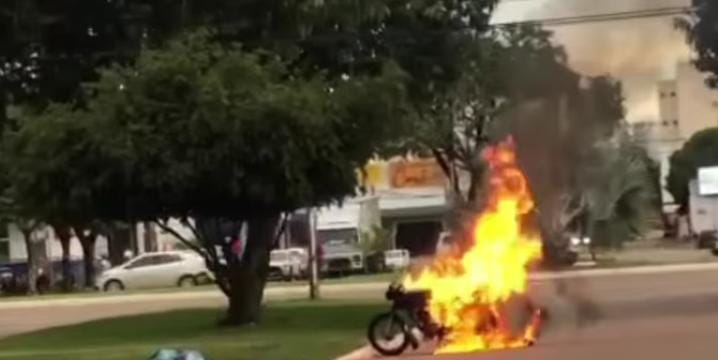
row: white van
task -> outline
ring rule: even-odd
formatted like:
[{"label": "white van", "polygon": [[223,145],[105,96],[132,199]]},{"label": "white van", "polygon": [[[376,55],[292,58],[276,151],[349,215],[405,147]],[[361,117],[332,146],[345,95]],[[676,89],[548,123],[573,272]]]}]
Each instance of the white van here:
[{"label": "white van", "polygon": [[385,251],[384,255],[385,265],[387,269],[396,270],[400,270],[404,269],[408,267],[410,263],[410,254],[408,250],[404,249],[397,249]]},{"label": "white van", "polygon": [[301,278],[307,275],[308,257],[308,253],[306,249],[302,248],[288,248],[290,249],[273,250],[270,254],[270,278],[277,279],[281,279],[286,281]]}]

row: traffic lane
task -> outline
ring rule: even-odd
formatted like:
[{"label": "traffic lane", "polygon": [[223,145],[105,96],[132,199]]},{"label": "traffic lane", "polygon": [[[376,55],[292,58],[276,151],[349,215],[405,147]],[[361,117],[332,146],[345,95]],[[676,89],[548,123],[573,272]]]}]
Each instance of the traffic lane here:
[{"label": "traffic lane", "polygon": [[620,319],[650,317],[669,315],[677,316],[718,312],[718,271],[703,271],[696,272],[673,274],[628,275],[620,277],[603,277],[564,279],[538,282],[531,284],[530,295],[535,302],[548,309],[554,324],[569,323],[581,324],[604,318]]},{"label": "traffic lane", "polygon": [[498,351],[483,353],[433,356],[428,350],[402,357],[411,360],[467,360],[471,359],[510,360],[575,360],[640,359],[663,360],[688,359],[693,360],[716,359],[715,338],[714,332],[718,323],[718,313],[697,317],[693,316],[677,317],[668,316],[659,318],[628,321],[609,321],[590,327],[570,329],[566,328],[551,332],[541,339],[536,346],[527,349]]},{"label": "traffic lane", "polygon": [[[714,359],[716,355],[712,345],[715,341],[713,333],[718,326],[718,273],[714,271],[704,272],[613,277],[601,277],[582,279],[577,283],[557,284],[553,281],[532,283],[532,296],[549,309],[550,319],[545,325],[545,331],[537,346],[529,349],[475,354],[433,357],[430,350],[425,349],[405,357],[411,359],[463,360],[468,359],[605,359],[609,357],[620,359],[648,357],[652,359],[672,359],[678,356],[688,359]],[[574,287],[570,290],[579,293],[572,298],[557,290],[562,286]]]},{"label": "traffic lane", "polygon": [[669,273],[639,274],[628,274],[616,276],[575,277],[571,278],[534,281],[530,283],[530,292],[539,299],[544,298],[551,298],[564,292],[569,296],[579,296],[584,295],[600,303],[635,300],[662,297],[672,297],[684,295],[701,295],[718,289],[718,270],[702,270],[698,271]]}]

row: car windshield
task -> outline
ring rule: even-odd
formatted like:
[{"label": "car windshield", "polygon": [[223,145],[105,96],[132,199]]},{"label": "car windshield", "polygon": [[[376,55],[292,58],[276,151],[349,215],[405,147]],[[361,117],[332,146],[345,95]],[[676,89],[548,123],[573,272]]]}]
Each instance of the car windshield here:
[{"label": "car windshield", "polygon": [[355,252],[359,251],[357,247],[349,244],[341,243],[331,243],[333,244],[328,244],[324,246],[324,251],[327,253],[344,253]]}]

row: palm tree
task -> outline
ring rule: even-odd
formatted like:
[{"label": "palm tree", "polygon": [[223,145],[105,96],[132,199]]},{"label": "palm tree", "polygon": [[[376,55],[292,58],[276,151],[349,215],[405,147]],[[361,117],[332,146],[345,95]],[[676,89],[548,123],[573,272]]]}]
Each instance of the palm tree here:
[{"label": "palm tree", "polygon": [[645,150],[636,145],[625,135],[620,135],[616,138],[599,144],[593,151],[593,161],[589,162],[583,177],[587,202],[588,232],[592,237],[592,247],[620,247],[624,242],[633,240],[641,236],[648,226],[659,220],[659,211],[656,201],[660,191],[654,178],[655,173],[651,168],[656,165],[649,157]]}]

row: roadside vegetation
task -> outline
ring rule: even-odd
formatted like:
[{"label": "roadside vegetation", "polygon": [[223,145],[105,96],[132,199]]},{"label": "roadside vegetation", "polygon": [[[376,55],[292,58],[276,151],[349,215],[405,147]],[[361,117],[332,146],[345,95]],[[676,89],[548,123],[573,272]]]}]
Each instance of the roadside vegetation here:
[{"label": "roadside vegetation", "polygon": [[265,360],[291,359],[300,360],[330,359],[354,349],[362,344],[367,320],[387,306],[378,302],[339,301],[301,302],[289,301],[274,303],[264,311],[263,322],[255,326],[243,328],[219,328],[215,325],[223,313],[216,309],[199,309],[117,318],[46,330],[0,340],[0,359],[19,359],[47,360],[54,359],[95,360],[147,359],[157,348],[169,348],[194,349],[202,351],[208,359]]}]

